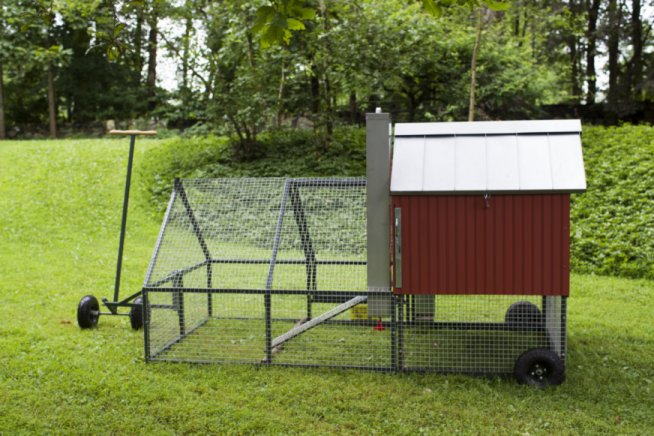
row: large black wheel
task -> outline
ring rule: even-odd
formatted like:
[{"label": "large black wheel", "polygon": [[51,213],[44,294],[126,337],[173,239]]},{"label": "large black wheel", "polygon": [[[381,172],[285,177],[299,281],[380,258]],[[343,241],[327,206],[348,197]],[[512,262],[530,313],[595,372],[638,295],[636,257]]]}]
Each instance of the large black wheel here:
[{"label": "large black wheel", "polygon": [[563,361],[555,352],[545,349],[532,349],[524,353],[516,360],[514,368],[514,375],[519,383],[540,387],[544,387],[552,385],[560,385],[565,379],[565,369]]},{"label": "large black wheel", "polygon": [[134,330],[139,330],[143,325],[143,301],[141,297],[137,297],[133,302],[134,306],[132,306],[129,313],[129,317],[131,326]]},{"label": "large black wheel", "polygon": [[96,297],[92,295],[87,295],[80,300],[77,310],[77,319],[79,327],[85,329],[95,327],[97,324],[99,319],[100,313],[99,303]]},{"label": "large black wheel", "polygon": [[505,316],[505,322],[509,327],[517,329],[539,329],[542,325],[542,314],[536,305],[527,301],[520,301],[512,304],[507,310]]}]

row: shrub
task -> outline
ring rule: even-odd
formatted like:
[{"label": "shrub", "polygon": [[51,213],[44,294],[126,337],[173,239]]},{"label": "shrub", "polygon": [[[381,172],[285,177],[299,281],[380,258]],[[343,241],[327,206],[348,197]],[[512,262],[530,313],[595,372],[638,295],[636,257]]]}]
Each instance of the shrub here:
[{"label": "shrub", "polygon": [[654,127],[625,125],[618,127],[584,127],[582,138],[588,189],[586,193],[572,196],[571,221],[571,267],[573,271],[630,277],[654,278]]},{"label": "shrub", "polygon": [[159,211],[164,210],[172,189],[173,180],[177,177],[201,177],[202,169],[208,166],[219,166],[229,148],[229,139],[222,137],[208,136],[206,137],[174,138],[166,140],[161,146],[148,150],[143,163],[139,168],[141,179],[146,193],[151,204]]},{"label": "shrub", "polygon": [[365,129],[343,127],[335,130],[333,140],[329,146],[325,147],[320,137],[310,130],[282,129],[260,135],[257,147],[255,160],[244,162],[239,161],[235,152],[234,141],[224,137],[209,136],[204,138],[179,138],[165,142],[162,146],[148,152],[142,170],[142,177],[149,200],[159,212],[166,206],[172,187],[172,183],[175,177],[270,177],[365,176]]}]

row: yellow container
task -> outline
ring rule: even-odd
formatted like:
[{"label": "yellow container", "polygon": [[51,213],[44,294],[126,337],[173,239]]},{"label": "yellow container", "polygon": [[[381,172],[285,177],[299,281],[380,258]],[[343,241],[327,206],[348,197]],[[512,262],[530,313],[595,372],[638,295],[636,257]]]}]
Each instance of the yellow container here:
[{"label": "yellow container", "polygon": [[367,320],[368,318],[368,310],[367,305],[361,304],[359,304],[351,309],[351,319],[354,320]]}]

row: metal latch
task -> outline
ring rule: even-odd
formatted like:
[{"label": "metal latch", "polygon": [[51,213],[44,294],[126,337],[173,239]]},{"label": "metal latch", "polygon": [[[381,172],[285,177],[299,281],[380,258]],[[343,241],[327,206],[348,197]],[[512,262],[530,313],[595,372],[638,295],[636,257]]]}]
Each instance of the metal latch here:
[{"label": "metal latch", "polygon": [[401,221],[401,208],[394,208],[394,256],[395,288],[402,288],[402,244]]}]

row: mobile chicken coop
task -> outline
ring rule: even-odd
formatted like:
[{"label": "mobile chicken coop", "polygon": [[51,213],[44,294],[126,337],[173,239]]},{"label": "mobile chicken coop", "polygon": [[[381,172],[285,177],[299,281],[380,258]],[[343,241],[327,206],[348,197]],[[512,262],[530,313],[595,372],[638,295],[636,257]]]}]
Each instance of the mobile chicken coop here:
[{"label": "mobile chicken coop", "polygon": [[551,121],[396,124],[393,135],[388,114],[367,115],[367,178],[296,178],[176,180],[142,291],[146,360],[153,361],[226,362],[303,366],[324,366],[393,371],[424,370],[486,374],[513,373],[520,382],[543,385],[563,382],[566,352],[566,299],[569,293],[569,194],[585,190],[579,121]]}]

